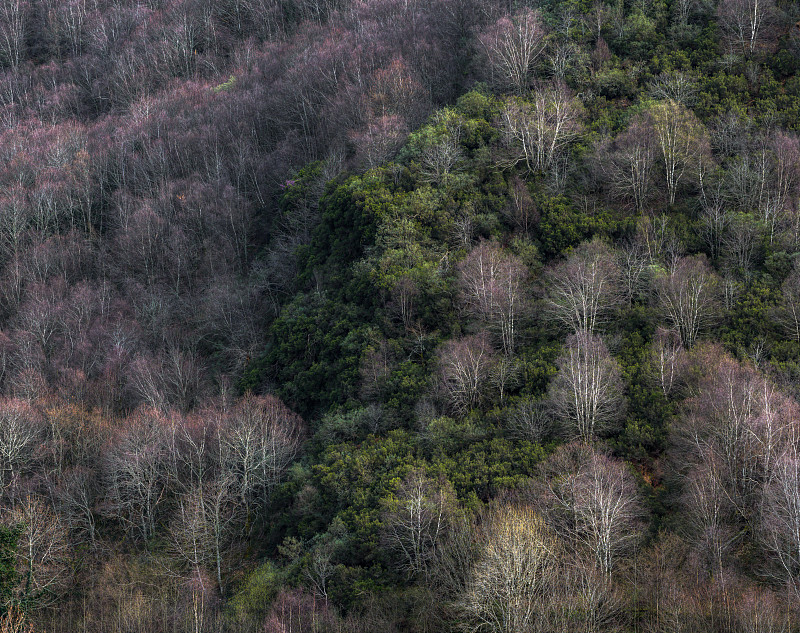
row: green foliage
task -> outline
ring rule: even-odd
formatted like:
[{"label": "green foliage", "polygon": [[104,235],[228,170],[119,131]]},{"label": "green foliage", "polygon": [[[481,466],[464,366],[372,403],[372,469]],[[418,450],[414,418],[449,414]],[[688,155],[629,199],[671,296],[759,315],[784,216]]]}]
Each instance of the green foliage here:
[{"label": "green foliage", "polygon": [[16,567],[18,542],[21,534],[22,526],[14,526],[0,525],[0,615],[4,614],[8,608],[14,595],[14,591],[18,584],[19,578]]},{"label": "green foliage", "polygon": [[542,461],[546,455],[544,448],[526,441],[514,442],[504,438],[493,438],[473,443],[451,456],[439,455],[432,459],[431,470],[435,473],[441,473],[452,483],[459,498],[472,508],[478,507],[478,501],[486,502],[495,497],[505,490],[515,489],[525,484],[533,473],[536,465]]},{"label": "green foliage", "polygon": [[542,253],[549,259],[597,235],[607,237],[618,237],[631,229],[631,220],[618,212],[607,209],[580,210],[565,196],[552,197],[541,194],[535,199],[541,214],[541,219],[537,236],[541,246]]},{"label": "green foliage", "polygon": [[263,366],[273,369],[272,374],[278,385],[278,392],[282,399],[303,415],[326,410],[332,405],[345,403],[357,394],[360,360],[368,341],[370,327],[366,314],[351,304],[344,304],[312,294],[300,295],[285,307],[270,328],[270,342],[264,357]]},{"label": "green foliage", "polygon": [[392,494],[401,480],[412,470],[421,466],[420,460],[416,457],[411,435],[407,431],[394,430],[385,437],[371,436],[359,444],[337,444],[327,447],[314,467],[314,474],[325,507],[342,520],[347,529],[353,536],[349,562],[365,563],[374,559],[378,550],[378,534],[380,526],[381,500]]},{"label": "green foliage", "polygon": [[259,627],[265,619],[272,602],[285,582],[285,575],[273,562],[265,562],[248,574],[232,598],[228,601],[226,617],[232,622],[241,623],[251,623]]}]

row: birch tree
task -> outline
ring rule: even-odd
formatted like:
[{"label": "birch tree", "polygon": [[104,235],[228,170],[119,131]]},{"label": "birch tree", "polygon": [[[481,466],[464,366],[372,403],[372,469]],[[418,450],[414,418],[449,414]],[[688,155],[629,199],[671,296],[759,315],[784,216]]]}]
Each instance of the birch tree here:
[{"label": "birch tree", "polygon": [[513,91],[518,94],[522,94],[529,88],[535,64],[545,50],[546,44],[546,32],[538,12],[526,9],[512,16],[504,16],[480,34],[478,40],[487,59],[493,83]]},{"label": "birch tree", "polygon": [[604,324],[612,311],[620,301],[620,269],[611,249],[599,239],[577,246],[566,260],[547,272],[545,278],[545,301],[549,314],[556,320],[577,334],[582,333],[592,334]]},{"label": "birch tree", "polygon": [[699,335],[714,319],[718,286],[718,280],[703,256],[682,257],[671,270],[656,278],[655,285],[658,304],[664,317],[673,329],[679,332],[683,346],[690,349],[695,343]]},{"label": "birch tree", "polygon": [[529,100],[515,97],[507,100],[501,115],[501,120],[506,144],[511,152],[510,163],[515,165],[523,162],[531,173],[552,173],[560,167],[559,162],[566,157],[566,150],[582,131],[581,118],[583,109],[580,103],[563,84],[554,83],[536,88]]},{"label": "birch tree", "polygon": [[506,253],[494,243],[484,241],[472,250],[459,267],[459,282],[465,302],[470,311],[499,333],[504,353],[508,355],[514,351],[518,317],[523,307],[523,286],[526,276],[525,267],[517,257]]},{"label": "birch tree", "polygon": [[705,139],[706,134],[705,129],[692,112],[674,101],[670,99],[656,104],[650,108],[650,115],[652,120],[660,156],[663,162],[665,179],[669,205],[674,204],[679,186],[685,181],[691,170],[697,163],[706,146]]},{"label": "birch tree", "polygon": [[548,393],[548,400],[556,417],[560,419],[568,436],[590,444],[621,419],[624,409],[623,385],[618,364],[610,355],[600,337],[585,332],[571,336],[568,340],[566,350],[557,361],[558,373],[551,383]]}]

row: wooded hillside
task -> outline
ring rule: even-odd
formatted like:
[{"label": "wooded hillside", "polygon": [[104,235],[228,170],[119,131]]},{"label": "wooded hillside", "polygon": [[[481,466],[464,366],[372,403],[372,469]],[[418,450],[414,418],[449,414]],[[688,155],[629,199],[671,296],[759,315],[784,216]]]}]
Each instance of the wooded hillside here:
[{"label": "wooded hillside", "polygon": [[800,628],[800,8],[792,0],[540,0],[4,0],[0,5],[0,632],[545,632],[600,631],[791,633]]}]

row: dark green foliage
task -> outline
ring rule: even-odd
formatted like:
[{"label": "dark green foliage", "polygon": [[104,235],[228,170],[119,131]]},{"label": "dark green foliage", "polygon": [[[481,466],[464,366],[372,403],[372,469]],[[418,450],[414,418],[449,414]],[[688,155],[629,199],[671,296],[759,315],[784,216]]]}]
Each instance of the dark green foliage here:
[{"label": "dark green foliage", "polygon": [[357,395],[358,372],[362,353],[366,345],[370,328],[363,312],[354,306],[326,299],[316,294],[299,296],[285,307],[270,329],[270,343],[262,362],[278,383],[282,399],[304,415],[322,411],[335,404],[343,404]]},{"label": "dark green foliage", "polygon": [[22,526],[12,526],[0,525],[0,615],[4,614],[10,605],[16,588],[19,582],[19,576],[16,567],[18,542],[21,532]]}]

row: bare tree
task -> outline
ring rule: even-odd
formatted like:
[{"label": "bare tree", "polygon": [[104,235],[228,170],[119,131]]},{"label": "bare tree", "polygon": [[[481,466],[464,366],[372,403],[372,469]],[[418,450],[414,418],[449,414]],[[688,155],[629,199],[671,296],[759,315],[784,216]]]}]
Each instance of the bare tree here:
[{"label": "bare tree", "polygon": [[720,255],[726,231],[731,221],[731,213],[723,189],[724,183],[722,178],[717,177],[710,185],[702,187],[700,202],[701,206],[700,213],[700,219],[703,236],[711,252],[712,259]]},{"label": "bare tree", "polygon": [[455,494],[447,480],[434,481],[422,471],[414,470],[401,483],[396,494],[388,503],[384,513],[382,535],[387,547],[398,554],[400,567],[411,577],[428,574],[430,565],[436,554],[436,550],[445,534],[455,510]]},{"label": "bare tree", "polygon": [[700,333],[711,323],[714,318],[718,281],[707,262],[703,256],[682,257],[671,270],[656,278],[655,286],[659,307],[672,328],[679,332],[683,345],[689,349],[694,345]]},{"label": "bare tree", "polygon": [[772,480],[766,490],[767,508],[762,527],[763,539],[769,551],[775,558],[780,577],[792,588],[796,597],[800,592],[800,535],[800,450],[798,450],[798,438],[796,434],[791,440],[776,464],[776,475]]},{"label": "bare tree", "polygon": [[546,44],[546,32],[538,12],[526,9],[513,16],[504,16],[478,36],[479,41],[487,58],[493,82],[498,85],[509,88],[518,94],[523,94],[529,87],[535,63],[544,51]]},{"label": "bare tree", "polygon": [[224,595],[223,572],[227,570],[228,558],[235,535],[240,527],[241,506],[236,497],[233,476],[223,475],[194,488],[179,499],[169,528],[170,546],[173,555],[182,563],[188,566],[191,573],[196,576],[198,582],[203,583],[202,567],[212,567],[219,593]]},{"label": "bare tree", "polygon": [[592,241],[584,243],[575,248],[565,261],[550,270],[545,277],[545,300],[549,312],[555,319],[574,332],[591,334],[601,326],[620,300],[620,270],[613,252],[604,242],[597,238]]},{"label": "bare tree", "polygon": [[511,152],[510,163],[514,165],[523,162],[531,173],[548,173],[552,175],[561,168],[560,161],[565,158],[568,147],[582,131],[580,120],[582,113],[582,107],[579,101],[569,93],[568,89],[561,83],[537,87],[534,91],[530,101],[520,98],[508,98],[501,114],[501,118],[507,146]]},{"label": "bare tree", "polygon": [[26,470],[34,460],[36,446],[42,436],[43,427],[41,419],[31,407],[19,400],[7,400],[0,401],[0,482],[3,494],[7,494],[10,486],[18,483],[19,478]]},{"label": "bare tree", "polygon": [[590,443],[620,420],[624,412],[623,386],[618,365],[610,355],[600,337],[584,332],[570,337],[564,354],[557,360],[558,372],[548,390],[548,400],[556,417],[562,421],[569,436]]},{"label": "bare tree", "polygon": [[620,557],[631,552],[641,536],[643,509],[636,483],[624,464],[581,444],[572,444],[560,448],[542,467],[544,494],[540,501],[544,504],[546,521],[576,551],[587,551],[598,569],[608,577]]},{"label": "bare tree", "polygon": [[423,182],[429,182],[440,184],[448,174],[455,171],[464,158],[464,153],[461,147],[459,135],[456,131],[450,131],[435,142],[428,145],[422,150],[419,160],[420,175]]},{"label": "bare tree", "polygon": [[707,570],[712,574],[724,572],[726,555],[741,534],[735,529],[735,510],[726,491],[722,473],[722,466],[713,451],[708,451],[700,457],[701,462],[688,474],[685,484],[682,502],[684,510],[686,537],[704,558]]},{"label": "bare tree", "polygon": [[533,229],[538,223],[540,218],[536,205],[525,182],[517,176],[514,176],[509,183],[509,203],[503,210],[504,216],[508,218],[515,228],[525,235],[529,235]]},{"label": "bare tree", "polygon": [[551,413],[548,409],[546,402],[528,397],[524,397],[516,402],[508,415],[507,426],[514,435],[538,444],[543,442],[552,432],[553,422]]},{"label": "bare tree", "polygon": [[70,577],[70,546],[65,528],[56,514],[38,496],[27,496],[16,504],[11,510],[4,513],[3,522],[8,526],[21,526],[21,531],[18,543],[17,571],[21,580],[16,598],[22,603],[45,607],[56,603],[67,589]]},{"label": "bare tree", "polygon": [[159,512],[166,499],[170,482],[170,465],[168,421],[156,412],[140,411],[129,419],[129,424],[114,437],[104,456],[104,466],[106,497],[104,509],[107,514],[120,521],[125,531],[146,540],[155,533]]},{"label": "bare tree", "polygon": [[621,245],[617,253],[617,260],[620,271],[620,285],[622,297],[631,305],[645,294],[649,287],[650,275],[650,261],[645,245],[638,240],[634,239],[625,242]]},{"label": "bare tree", "polygon": [[458,267],[460,285],[468,308],[488,325],[499,332],[504,353],[509,356],[514,350],[517,320],[523,303],[523,285],[526,275],[525,267],[517,257],[506,253],[494,243],[484,241],[472,250]]},{"label": "bare tree", "polygon": [[679,335],[676,331],[659,328],[654,338],[651,354],[651,359],[655,381],[661,389],[665,397],[669,398],[680,381],[686,360],[686,355]]},{"label": "bare tree", "polygon": [[752,55],[755,51],[763,33],[763,29],[772,20],[775,9],[774,0],[721,0],[718,9],[718,15],[721,25],[731,38],[740,47],[742,55]]},{"label": "bare tree", "polygon": [[762,228],[759,224],[751,215],[744,213],[730,214],[726,232],[722,239],[722,250],[721,254],[728,270],[748,279],[752,275],[754,262],[761,240]]},{"label": "bare tree", "polygon": [[275,486],[279,483],[285,471],[299,453],[305,432],[305,426],[301,418],[273,396],[258,397],[246,396],[226,417],[220,435],[223,468],[232,474],[239,499],[249,515],[252,509],[265,507]]},{"label": "bare tree", "polygon": [[796,201],[800,195],[800,139],[797,135],[778,130],[769,139],[767,145],[769,157],[769,179],[766,195],[766,199],[762,205],[761,215],[769,230],[771,244],[778,227],[789,225],[794,243],[797,243],[798,229],[798,206]]},{"label": "bare tree", "polygon": [[800,267],[795,265],[781,287],[782,298],[778,313],[779,322],[783,325],[784,329],[789,336],[796,341],[800,342]]},{"label": "bare tree", "polygon": [[654,165],[657,157],[657,146],[653,131],[652,123],[647,115],[638,115],[632,120],[627,129],[615,139],[613,152],[608,159],[603,158],[601,166],[615,194],[625,201],[629,201],[639,214],[644,211],[651,196]]},{"label": "bare tree", "polygon": [[543,521],[532,509],[524,506],[513,506],[500,509],[487,518],[480,543],[480,552],[471,573],[460,604],[469,631],[493,633],[512,633],[533,630],[547,607],[557,578],[558,545]]},{"label": "bare tree", "polygon": [[24,57],[28,22],[29,3],[25,0],[9,0],[0,4],[0,59],[4,64],[16,70],[22,62]]},{"label": "bare tree", "polygon": [[438,354],[439,368],[439,383],[445,399],[452,410],[461,415],[466,414],[471,409],[479,405],[485,397],[485,392],[494,362],[494,352],[486,332],[465,337],[459,340],[450,340],[443,345]]},{"label": "bare tree", "polygon": [[[654,79],[650,85],[650,95],[657,100],[672,101],[685,107],[690,107],[694,105],[697,89],[697,81],[693,76],[682,71],[676,71],[668,73],[663,73]],[[688,4],[690,0],[682,0]]]},{"label": "bare tree", "polygon": [[669,204],[674,204],[678,188],[693,167],[698,163],[701,156],[707,149],[707,141],[704,127],[690,110],[670,99],[656,104],[649,109],[655,132],[659,151],[664,165]]},{"label": "bare tree", "polygon": [[64,471],[58,476],[58,480],[51,493],[54,497],[60,514],[69,530],[74,541],[79,542],[88,542],[93,548],[96,544],[97,535],[95,513],[95,507],[99,493],[99,484],[96,473],[85,467],[76,467]]}]

